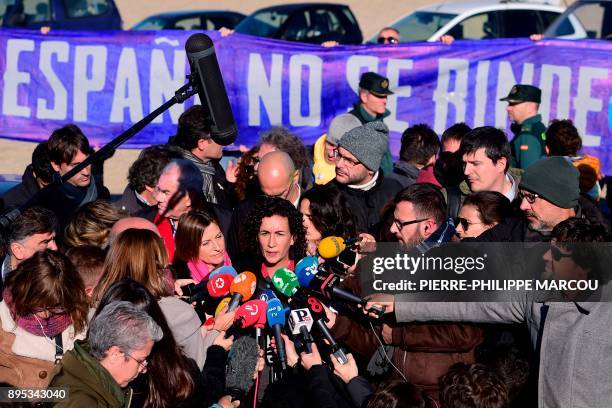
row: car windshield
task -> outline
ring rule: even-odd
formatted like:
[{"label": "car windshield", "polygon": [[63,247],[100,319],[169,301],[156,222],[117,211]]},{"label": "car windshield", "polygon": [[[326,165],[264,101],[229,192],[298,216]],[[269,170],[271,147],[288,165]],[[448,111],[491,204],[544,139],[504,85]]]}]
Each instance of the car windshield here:
[{"label": "car windshield", "polygon": [[391,26],[400,32],[400,42],[406,42],[427,41],[433,34],[454,18],[456,17],[456,14],[421,11],[416,11],[395,23]]},{"label": "car windshield", "polygon": [[146,19],[135,25],[132,29],[135,30],[160,30],[164,28],[167,22],[165,19],[155,17],[151,17]]},{"label": "car windshield", "polygon": [[573,34],[571,20],[572,18],[578,21],[584,30],[582,37],[594,39],[612,39],[612,1],[601,1],[599,2],[590,2],[576,5],[574,9],[565,13],[559,20],[555,21],[545,33],[545,37],[563,37]]},{"label": "car windshield", "polygon": [[244,19],[241,23],[236,26],[235,31],[239,33],[259,36],[273,38],[281,26],[287,19],[289,14],[288,11],[268,10],[262,10],[251,15]]}]

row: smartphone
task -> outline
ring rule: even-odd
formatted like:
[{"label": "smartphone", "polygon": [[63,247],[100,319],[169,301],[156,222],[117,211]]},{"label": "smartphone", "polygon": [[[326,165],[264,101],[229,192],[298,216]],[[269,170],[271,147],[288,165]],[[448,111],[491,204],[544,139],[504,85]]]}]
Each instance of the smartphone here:
[{"label": "smartphone", "polygon": [[355,265],[357,258],[357,253],[347,248],[343,251],[340,254],[336,259],[339,263],[341,263],[344,267],[349,268]]}]

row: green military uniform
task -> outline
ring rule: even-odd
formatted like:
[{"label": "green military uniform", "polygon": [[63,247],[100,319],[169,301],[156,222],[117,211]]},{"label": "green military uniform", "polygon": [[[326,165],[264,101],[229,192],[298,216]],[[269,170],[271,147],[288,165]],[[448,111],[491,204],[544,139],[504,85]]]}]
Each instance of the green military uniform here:
[{"label": "green military uniform", "polygon": [[534,162],[538,160],[545,155],[544,147],[546,135],[545,136],[546,127],[541,120],[541,115],[538,114],[527,119],[519,125],[513,126],[513,131],[515,135],[511,142],[512,158],[512,166],[518,168],[524,169]]},{"label": "green military uniform", "polygon": [[[511,129],[514,135],[511,145],[512,154],[511,159],[511,165],[517,168],[524,169],[545,155],[545,135],[546,127],[541,121],[541,116],[537,114],[526,119],[521,123],[513,123]],[[513,86],[509,93],[505,98],[501,98],[500,101],[507,101],[510,106],[527,102],[541,103],[541,90],[535,86],[523,84],[518,84]]]},{"label": "green military uniform", "polygon": [[[366,90],[376,96],[386,96],[391,95],[394,93],[388,89],[389,83],[387,78],[373,72],[365,72],[360,79],[359,88]],[[360,102],[354,104],[354,109],[348,112],[358,118],[362,124],[368,123],[378,120],[382,120],[390,115],[390,111],[387,110],[382,114],[375,116],[370,115],[364,108]],[[386,175],[393,172],[393,160],[388,146],[387,151],[383,157],[380,167]]]}]

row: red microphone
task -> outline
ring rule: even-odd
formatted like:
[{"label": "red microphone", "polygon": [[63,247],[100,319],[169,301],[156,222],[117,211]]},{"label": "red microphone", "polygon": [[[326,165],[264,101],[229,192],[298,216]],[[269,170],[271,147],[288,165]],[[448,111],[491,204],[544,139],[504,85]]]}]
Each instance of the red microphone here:
[{"label": "red microphone", "polygon": [[226,331],[226,338],[237,332],[238,330],[250,327],[255,327],[259,332],[263,328],[266,322],[266,310],[267,306],[266,302],[259,299],[255,299],[242,304],[236,311],[234,324]]},{"label": "red microphone", "polygon": [[255,292],[257,281],[256,276],[252,272],[246,271],[237,275],[233,280],[230,286],[230,292],[232,295],[231,301],[228,305],[228,311],[232,311],[236,309],[241,301],[249,300]]},{"label": "red microphone", "polygon": [[208,281],[207,285],[207,289],[210,296],[214,298],[218,298],[223,297],[229,294],[231,284],[233,280],[232,276],[228,274],[223,274],[215,276]]}]

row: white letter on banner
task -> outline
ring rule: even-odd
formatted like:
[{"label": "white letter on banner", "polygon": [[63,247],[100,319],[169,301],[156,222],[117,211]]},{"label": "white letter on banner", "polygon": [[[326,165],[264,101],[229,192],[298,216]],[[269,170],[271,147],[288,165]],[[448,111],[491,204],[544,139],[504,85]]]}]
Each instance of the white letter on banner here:
[{"label": "white letter on banner", "polygon": [[412,87],[408,85],[399,86],[400,72],[402,70],[409,70],[413,68],[413,60],[407,59],[389,59],[387,65],[387,76],[389,80],[389,87],[395,94],[388,97],[387,107],[392,114],[384,120],[391,131],[402,132],[409,126],[409,123],[405,121],[401,121],[397,119],[398,109],[398,100],[400,97],[405,98],[410,97]]},{"label": "white letter on banner", "polygon": [[247,81],[248,101],[248,126],[261,126],[261,118],[260,101],[264,106],[271,125],[282,125],[282,79],[283,57],[281,54],[272,54],[269,80],[266,71],[261,55],[257,53],[250,53],[249,58],[248,77]]},{"label": "white letter on banner", "polygon": [[[290,85],[289,97],[290,119],[291,126],[311,126],[316,127],[320,125],[321,119],[322,60],[318,56],[307,54],[299,54],[291,56],[289,65]],[[302,116],[301,92],[302,86],[302,73],[305,66],[308,70],[308,115]]]},{"label": "white letter on banner", "polygon": [[18,105],[18,89],[20,84],[30,84],[30,73],[19,71],[18,66],[20,53],[23,51],[34,51],[34,41],[28,40],[11,39],[7,41],[6,50],[6,65],[5,72],[3,76],[4,87],[3,98],[3,113],[7,115],[16,116],[29,117],[31,114],[30,108],[26,105]]},{"label": "white letter on banner", "polygon": [[[506,128],[507,118],[506,110],[507,102],[499,101],[499,99],[507,96],[512,88],[517,82],[513,72],[511,63],[507,61],[503,61],[499,63],[496,97],[495,120],[495,127],[502,128]],[[534,65],[530,63],[524,63],[523,68],[522,75],[520,84],[533,84]]]},{"label": "white letter on banner", "polygon": [[[435,109],[434,130],[438,133],[442,133],[446,128],[449,104],[455,105],[455,117],[454,122],[464,122],[466,114],[466,102],[469,66],[469,61],[465,59],[452,59],[440,58],[438,72],[437,87],[433,95],[433,99],[435,103]],[[455,71],[455,86],[452,92],[449,91],[451,72]]]},{"label": "white letter on banner", "polygon": [[478,61],[477,68],[475,90],[475,102],[474,123],[474,127],[484,126],[485,122],[486,109],[488,93],[488,77],[490,66],[490,61],[484,60],[485,61]]},{"label": "white letter on banner", "polygon": [[[108,52],[106,46],[75,46],[75,60],[73,94],[74,92],[73,107],[73,120],[76,122],[84,122],[88,121],[88,93],[102,91],[105,85],[107,66],[107,56]],[[91,70],[91,78],[86,74]]]},{"label": "white letter on banner", "polygon": [[124,121],[124,109],[128,109],[130,119],[132,123],[136,122],[142,118],[143,114],[138,67],[135,52],[133,48],[123,48],[118,62],[114,93],[110,118],[110,122],[115,123],[120,123]]},{"label": "white letter on banner", "polygon": [[[174,96],[174,92],[184,84],[185,80],[185,63],[186,59],[184,50],[174,50],[173,57],[173,75],[171,74],[162,49],[153,49],[151,56],[151,62],[149,94],[150,111],[154,110],[165,102],[169,100]],[[178,123],[178,118],[184,111],[184,104],[176,104],[168,110],[173,124]],[[163,123],[163,114],[151,121],[154,123]]]},{"label": "white letter on banner", "polygon": [[608,78],[608,68],[581,67],[579,71],[578,86],[577,96],[574,98],[575,116],[574,124],[582,136],[583,146],[600,146],[601,142],[601,137],[596,135],[591,135],[587,134],[588,112],[601,112],[603,103],[600,99],[591,98],[591,92],[592,82],[595,78],[604,80]]},{"label": "white letter on banner", "polygon": [[[65,63],[69,60],[69,43],[62,41],[42,41],[40,48],[40,61],[39,66],[42,73],[47,80],[53,92],[47,97],[51,100],[40,98],[37,99],[37,108],[36,117],[39,119],[52,119],[65,120],[67,116],[67,90],[53,70],[52,61],[52,56],[57,54],[57,61]],[[52,102],[53,108],[48,107]]]},{"label": "white letter on banner", "polygon": [[546,64],[542,64],[541,69],[540,88],[542,91],[542,101],[538,112],[541,114],[543,123],[548,123],[549,121],[552,102],[552,93],[554,80],[554,76],[558,77],[558,91],[556,103],[556,111],[555,118],[569,118],[570,95],[571,75],[571,67]]},{"label": "white letter on banner", "polygon": [[361,68],[368,68],[363,72],[378,72],[378,68],[379,58],[373,56],[355,55],[348,58],[346,65],[346,75],[347,81],[352,90],[358,95],[358,86],[361,74]]}]

